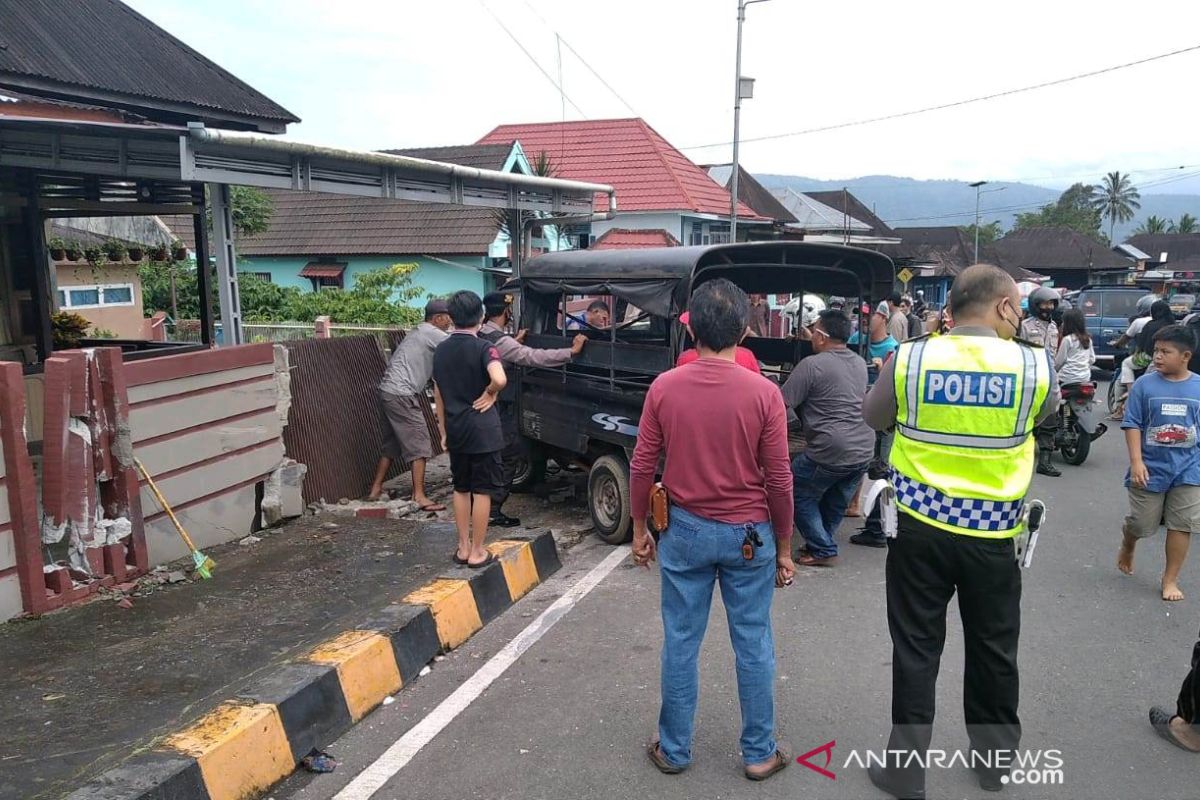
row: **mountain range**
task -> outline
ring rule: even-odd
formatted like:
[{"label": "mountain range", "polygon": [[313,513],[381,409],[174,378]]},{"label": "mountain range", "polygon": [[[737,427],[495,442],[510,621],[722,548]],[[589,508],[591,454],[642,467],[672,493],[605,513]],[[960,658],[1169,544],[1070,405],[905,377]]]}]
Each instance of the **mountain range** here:
[{"label": "mountain range", "polygon": [[[755,174],[756,178],[769,189],[788,187],[796,191],[827,191],[847,189],[892,227],[922,227],[972,224],[975,216],[976,190],[963,181],[945,180],[924,180],[884,175],[866,176],[843,180],[820,180],[806,177],[772,174]],[[1034,210],[1057,199],[1061,193],[1060,189],[1015,182],[994,182],[982,187],[980,198],[980,218],[983,225],[998,219],[1006,230],[1012,229],[1017,213]],[[1114,240],[1123,241],[1149,216],[1154,215],[1166,219],[1178,219],[1184,212],[1200,218],[1200,179],[1189,177],[1183,180],[1173,180],[1162,187],[1176,193],[1159,193],[1160,187],[1148,187],[1141,190],[1141,207],[1130,222],[1114,226]],[[1193,190],[1196,194],[1182,194],[1180,190]]]}]

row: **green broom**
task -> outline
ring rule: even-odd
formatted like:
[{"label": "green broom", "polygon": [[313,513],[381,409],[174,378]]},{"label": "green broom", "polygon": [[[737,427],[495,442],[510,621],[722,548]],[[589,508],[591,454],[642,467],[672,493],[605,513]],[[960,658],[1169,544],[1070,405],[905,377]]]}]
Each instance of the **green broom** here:
[{"label": "green broom", "polygon": [[177,518],[141,461],[135,457],[134,461],[160,505],[173,523],[191,554],[195,567],[195,572],[203,579],[211,579],[211,569],[216,566],[215,562],[196,548],[190,537]]}]

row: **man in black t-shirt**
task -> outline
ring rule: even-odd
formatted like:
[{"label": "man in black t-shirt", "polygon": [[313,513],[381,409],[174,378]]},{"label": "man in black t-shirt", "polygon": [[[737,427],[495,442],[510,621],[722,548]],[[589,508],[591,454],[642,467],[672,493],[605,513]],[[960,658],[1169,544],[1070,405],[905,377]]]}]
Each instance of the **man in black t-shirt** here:
[{"label": "man in black t-shirt", "polygon": [[433,362],[436,408],[445,446],[449,450],[454,494],[453,501],[458,538],[454,561],[472,568],[483,567],[496,559],[484,547],[491,506],[491,497],[503,484],[502,451],[504,444],[501,420],[495,405],[497,397],[507,384],[498,349],[493,344],[477,336],[484,314],[482,300],[474,292],[462,290],[449,297],[448,310],[455,329],[436,349]]}]

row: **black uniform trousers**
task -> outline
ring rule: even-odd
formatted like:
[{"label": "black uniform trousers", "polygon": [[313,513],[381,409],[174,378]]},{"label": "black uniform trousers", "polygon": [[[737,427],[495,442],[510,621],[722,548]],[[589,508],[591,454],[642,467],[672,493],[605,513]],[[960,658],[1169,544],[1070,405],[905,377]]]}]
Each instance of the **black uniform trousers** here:
[{"label": "black uniform trousers", "polygon": [[[971,748],[982,757],[990,752],[1015,750],[1019,745],[1021,730],[1018,715],[1019,683],[1017,656],[1020,622],[1021,577],[1013,539],[996,540],[949,533],[900,512],[898,536],[890,540],[886,566],[887,617],[893,645],[892,731],[888,749],[925,753],[929,748],[934,720],[936,683],[945,640],[947,606],[957,591],[965,641],[964,710]],[[924,792],[925,774],[915,758],[890,756],[888,762],[897,784],[914,793]]]},{"label": "black uniform trousers", "polygon": [[501,420],[504,440],[504,448],[501,454],[502,460],[502,484],[492,495],[492,513],[497,513],[511,494],[511,487],[522,456],[522,452],[517,420],[517,403],[507,402],[502,399],[496,403]]},{"label": "black uniform trousers", "polygon": [[1191,669],[1183,681],[1177,701],[1176,714],[1191,725],[1200,727],[1200,640],[1193,647]]}]

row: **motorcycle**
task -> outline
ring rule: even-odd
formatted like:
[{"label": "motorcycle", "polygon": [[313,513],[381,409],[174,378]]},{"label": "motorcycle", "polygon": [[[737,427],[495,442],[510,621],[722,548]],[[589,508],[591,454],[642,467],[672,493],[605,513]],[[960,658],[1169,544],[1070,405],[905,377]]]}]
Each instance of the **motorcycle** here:
[{"label": "motorcycle", "polygon": [[1097,439],[1107,430],[1107,426],[1101,422],[1099,413],[1095,407],[1095,399],[1097,385],[1094,381],[1061,387],[1062,402],[1058,411],[1058,428],[1055,435],[1055,443],[1066,463],[1077,466],[1084,463],[1089,453],[1091,442]]}]

